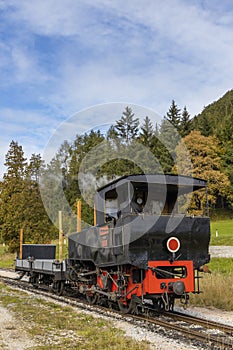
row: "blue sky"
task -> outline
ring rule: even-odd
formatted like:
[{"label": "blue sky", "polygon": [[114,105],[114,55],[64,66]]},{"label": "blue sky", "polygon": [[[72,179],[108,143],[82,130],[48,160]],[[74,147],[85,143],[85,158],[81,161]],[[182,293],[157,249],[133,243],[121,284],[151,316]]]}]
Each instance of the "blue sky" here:
[{"label": "blue sky", "polygon": [[[40,0],[36,1],[22,0],[0,0],[0,148],[0,178],[3,171],[4,158],[12,138],[20,143],[28,157],[33,153],[42,153],[49,139],[60,124],[76,112],[97,104],[113,102],[133,103],[148,107],[163,115],[167,112],[173,98],[181,109],[185,104],[192,117],[233,87],[233,4],[231,0],[218,1],[214,0],[136,0],[132,1],[128,0]],[[77,133],[107,121],[99,121],[90,117],[85,120],[81,117],[77,126]],[[114,115],[112,120],[106,120],[111,123],[116,120]]]}]

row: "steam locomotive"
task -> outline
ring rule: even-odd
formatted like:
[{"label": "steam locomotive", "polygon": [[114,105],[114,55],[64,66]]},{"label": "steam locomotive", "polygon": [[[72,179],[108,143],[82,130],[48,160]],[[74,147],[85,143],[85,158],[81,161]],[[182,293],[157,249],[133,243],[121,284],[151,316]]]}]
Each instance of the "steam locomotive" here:
[{"label": "steam locomotive", "polygon": [[150,175],[140,174],[121,177],[98,189],[94,199],[96,211],[96,224],[68,236],[68,258],[59,262],[55,258],[55,247],[51,245],[24,245],[24,249],[22,259],[16,259],[15,269],[30,277],[30,282],[37,287],[46,287],[61,295],[65,290],[72,290],[85,295],[89,303],[108,303],[117,305],[123,313],[135,312],[139,308],[143,309],[148,305],[156,310],[173,310],[175,299],[180,299],[184,304],[188,303],[189,293],[200,293],[199,282],[201,267],[209,262],[210,221],[208,216],[200,215],[194,215],[189,212],[189,204],[197,191],[207,191],[207,186],[204,180],[186,176],[154,174]]}]

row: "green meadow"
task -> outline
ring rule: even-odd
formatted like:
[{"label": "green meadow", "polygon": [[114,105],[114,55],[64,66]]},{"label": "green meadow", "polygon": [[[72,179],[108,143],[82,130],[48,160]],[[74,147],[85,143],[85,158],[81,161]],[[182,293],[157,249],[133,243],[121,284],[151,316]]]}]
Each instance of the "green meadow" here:
[{"label": "green meadow", "polygon": [[0,268],[13,268],[14,266],[14,264],[15,254],[9,253],[7,247],[0,244]]},{"label": "green meadow", "polygon": [[233,222],[232,218],[227,220],[218,220],[216,221],[212,220],[211,223],[211,239],[210,244],[213,245],[233,245]]}]

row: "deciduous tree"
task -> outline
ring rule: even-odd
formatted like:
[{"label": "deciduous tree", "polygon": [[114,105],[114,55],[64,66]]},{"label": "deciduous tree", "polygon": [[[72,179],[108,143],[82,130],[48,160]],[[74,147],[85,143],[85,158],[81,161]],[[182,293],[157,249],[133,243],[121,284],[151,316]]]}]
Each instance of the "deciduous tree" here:
[{"label": "deciduous tree", "polygon": [[[191,131],[183,140],[187,148],[187,153],[181,145],[178,145],[176,149],[177,158],[180,165],[180,169],[183,175],[188,175],[207,180],[208,184],[209,202],[213,207],[216,203],[218,196],[227,197],[229,193],[229,189],[230,183],[227,175],[222,172],[222,165],[220,156],[221,150],[219,146],[217,138],[211,136],[207,137],[202,135],[200,131]],[[185,158],[190,157],[193,167],[192,173],[186,168],[185,163]],[[205,196],[199,194],[199,198],[201,201],[201,205],[204,206],[205,204]]]}]

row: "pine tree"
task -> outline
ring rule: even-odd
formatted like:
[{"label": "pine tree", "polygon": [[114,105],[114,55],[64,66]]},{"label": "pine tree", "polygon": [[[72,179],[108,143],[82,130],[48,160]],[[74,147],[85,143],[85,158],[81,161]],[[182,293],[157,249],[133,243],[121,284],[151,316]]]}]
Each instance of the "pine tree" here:
[{"label": "pine tree", "polygon": [[161,143],[161,154],[160,158],[164,168],[166,172],[171,172],[175,162],[176,156],[175,149],[179,143],[181,139],[180,130],[180,120],[181,122],[180,110],[177,106],[174,100],[172,100],[172,103],[165,117],[164,117],[160,127],[160,137],[159,139]]},{"label": "pine tree", "polygon": [[126,107],[122,114],[121,119],[117,120],[115,124],[108,129],[107,136],[106,151],[104,152],[106,161],[104,165],[101,169],[100,175],[106,175],[110,179],[131,173],[142,172],[142,171],[135,163],[132,159],[133,155],[129,156],[131,144],[136,140],[139,130],[139,119],[135,118],[131,108]]},{"label": "pine tree", "polygon": [[2,237],[5,243],[9,245],[10,250],[14,251],[19,243],[19,230],[22,226],[22,222],[24,218],[23,209],[23,195],[24,185],[26,170],[26,160],[22,147],[18,145],[19,144],[13,140],[10,144],[9,149],[6,155],[5,160],[5,165],[8,171],[4,174],[2,183],[1,200],[0,214],[1,220],[1,229]]},{"label": "pine tree", "polygon": [[151,150],[157,160],[159,165],[160,165],[156,170],[155,168],[155,172],[161,172],[161,168],[164,173],[172,173],[174,162],[168,149],[160,139],[160,134],[156,134],[158,133],[156,132],[152,140],[152,145]]},{"label": "pine tree", "polygon": [[173,126],[179,133],[180,129],[180,125],[181,119],[180,111],[181,111],[176,104],[174,100],[172,100],[172,103],[166,115],[165,119],[170,122]]},{"label": "pine tree", "polygon": [[164,118],[161,124],[160,129],[160,138],[159,136],[160,152],[161,152],[160,159],[163,165],[163,166],[166,170],[166,172],[171,172],[171,171],[173,167],[176,155],[175,153],[175,149],[178,144],[180,140],[180,137],[177,131],[169,121],[165,118]]},{"label": "pine tree", "polygon": [[15,251],[19,245],[19,230],[23,227],[25,240],[39,243],[47,241],[51,236],[52,225],[48,218],[41,200],[39,188],[38,178],[40,171],[39,163],[43,164],[40,155],[33,155],[28,167],[22,147],[16,142],[12,141],[9,150],[6,155],[6,160],[5,164],[7,169],[2,182],[0,215],[1,231],[3,240],[9,247],[10,251]]},{"label": "pine tree", "polygon": [[233,140],[233,113],[227,115],[223,121],[222,126],[222,127],[217,133],[217,135],[223,146],[224,148],[225,143]]},{"label": "pine tree", "polygon": [[142,124],[141,129],[139,136],[139,141],[145,146],[150,147],[151,145],[152,140],[154,132],[152,123],[148,116],[146,116],[145,120],[144,118],[144,123]]},{"label": "pine tree", "polygon": [[208,117],[204,114],[200,122],[198,122],[198,130],[200,130],[202,135],[207,137],[208,136],[212,135],[213,134],[212,127],[208,118]]},{"label": "pine tree", "polygon": [[15,179],[22,180],[25,176],[26,158],[24,158],[24,153],[22,147],[23,146],[18,145],[18,143],[12,140],[10,144],[9,149],[6,155],[5,160],[6,160],[4,165],[7,167],[7,173],[3,175],[5,180],[14,178]]},{"label": "pine tree", "polygon": [[39,177],[41,174],[41,173],[45,168],[45,163],[40,154],[32,154],[31,158],[30,159],[29,164],[27,167],[27,177],[28,177],[32,180],[39,182]]},{"label": "pine tree", "polygon": [[121,138],[124,143],[125,141],[127,145],[132,139],[135,139],[138,134],[139,128],[139,119],[137,118],[134,119],[134,113],[133,113],[131,108],[127,106],[124,111],[120,120],[116,121],[115,129],[117,133],[117,136]]},{"label": "pine tree", "polygon": [[112,141],[112,140],[116,141],[118,136],[117,130],[115,129],[114,125],[111,125],[107,132],[106,138],[108,141]]},{"label": "pine tree", "polygon": [[93,208],[90,207],[89,204],[84,202],[81,191],[79,187],[79,176],[83,171],[84,175],[89,172],[91,178],[93,176],[99,177],[102,169],[98,172],[97,166],[106,156],[105,152],[104,147],[105,146],[101,147],[102,152],[98,150],[100,146],[104,140],[104,137],[99,130],[96,131],[92,130],[90,132],[83,135],[77,135],[73,145],[70,145],[70,156],[67,179],[67,185],[65,189],[65,194],[68,201],[71,207],[75,206],[78,199],[82,199],[83,203],[82,204],[83,220],[89,224],[93,224]]},{"label": "pine tree", "polygon": [[185,106],[182,112],[182,114],[180,124],[180,133],[182,137],[184,137],[188,135],[191,130],[191,123],[190,116],[187,110],[186,106]]}]

